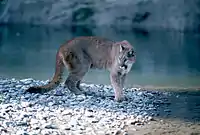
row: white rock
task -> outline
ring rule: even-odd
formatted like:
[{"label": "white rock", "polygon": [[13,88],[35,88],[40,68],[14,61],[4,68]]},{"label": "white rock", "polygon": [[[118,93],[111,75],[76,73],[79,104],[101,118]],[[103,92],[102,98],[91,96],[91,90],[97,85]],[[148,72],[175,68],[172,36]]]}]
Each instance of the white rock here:
[{"label": "white rock", "polygon": [[148,121],[152,121],[153,119],[150,115],[147,119]]},{"label": "white rock", "polygon": [[138,92],[137,96],[138,95],[139,96],[143,95],[143,92]]},{"label": "white rock", "polygon": [[53,106],[55,104],[53,102],[49,102],[48,105],[49,106]]},{"label": "white rock", "polygon": [[93,112],[85,111],[85,116],[88,117],[94,117],[94,116]]},{"label": "white rock", "polygon": [[117,129],[115,130],[113,135],[119,135],[123,132],[119,129]]},{"label": "white rock", "polygon": [[46,107],[48,106],[44,107],[43,111],[44,110],[45,111],[49,111],[50,109],[50,107]]},{"label": "white rock", "polygon": [[24,107],[24,108],[29,106],[31,104],[28,102],[23,101],[22,103],[21,101],[21,106]]},{"label": "white rock", "polygon": [[16,135],[29,135],[26,131],[22,130],[18,130],[16,133]]},{"label": "white rock", "polygon": [[41,131],[41,135],[51,135],[52,134],[51,130],[47,129],[42,129]]},{"label": "white rock", "polygon": [[28,126],[28,123],[26,122],[20,121],[22,122],[18,122],[17,125],[18,126]]},{"label": "white rock", "polygon": [[31,84],[33,81],[33,79],[29,78],[27,79],[23,79],[19,81],[26,85]]},{"label": "white rock", "polygon": [[139,115],[135,118],[140,119],[144,118],[143,117],[142,115]]},{"label": "white rock", "polygon": [[78,124],[77,120],[72,118],[69,123],[70,126],[72,127],[76,127]]},{"label": "white rock", "polygon": [[33,129],[35,130],[30,130],[32,131],[28,133],[31,135],[39,135],[40,134],[40,130]]},{"label": "white rock", "polygon": [[67,124],[61,124],[60,127],[60,129],[65,130],[70,130],[72,128]]},{"label": "white rock", "polygon": [[18,90],[19,89],[24,85],[17,85],[15,86]]},{"label": "white rock", "polygon": [[86,99],[85,95],[78,95],[76,98],[77,101],[81,101],[80,102],[85,100]]},{"label": "white rock", "polygon": [[57,125],[51,123],[48,123],[43,125],[45,127],[43,128],[50,129],[58,129]]},{"label": "white rock", "polygon": [[62,115],[72,115],[73,113],[73,111],[71,110],[64,110],[62,113]]},{"label": "white rock", "polygon": [[30,87],[28,86],[22,86],[21,88],[22,90],[26,90]]},{"label": "white rock", "polygon": [[6,117],[4,116],[2,116],[4,115],[0,113],[0,119],[6,119]]},{"label": "white rock", "polygon": [[31,127],[33,130],[37,130],[41,128],[40,124],[32,124]]},{"label": "white rock", "polygon": [[87,129],[83,126],[78,126],[78,129],[80,130],[84,130]]},{"label": "white rock", "polygon": [[38,124],[40,122],[36,119],[32,118],[30,121],[30,123],[31,125],[36,124]]}]

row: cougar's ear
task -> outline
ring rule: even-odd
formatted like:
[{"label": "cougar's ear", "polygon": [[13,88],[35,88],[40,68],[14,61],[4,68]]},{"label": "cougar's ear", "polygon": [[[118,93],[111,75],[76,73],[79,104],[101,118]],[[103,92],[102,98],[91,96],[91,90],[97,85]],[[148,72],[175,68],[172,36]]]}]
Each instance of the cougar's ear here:
[{"label": "cougar's ear", "polygon": [[126,40],[124,40],[120,43],[127,44],[128,44],[130,43]]},{"label": "cougar's ear", "polygon": [[121,43],[120,46],[120,52],[122,52],[125,48]]}]

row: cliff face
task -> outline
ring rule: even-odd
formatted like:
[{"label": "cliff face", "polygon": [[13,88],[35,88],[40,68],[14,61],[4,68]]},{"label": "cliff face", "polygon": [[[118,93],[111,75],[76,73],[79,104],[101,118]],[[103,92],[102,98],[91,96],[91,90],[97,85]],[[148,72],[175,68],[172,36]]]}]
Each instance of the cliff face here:
[{"label": "cliff face", "polygon": [[0,6],[0,23],[25,23],[37,25],[45,24],[46,25],[65,26],[74,24],[85,25],[85,24],[95,26],[105,26],[103,25],[111,26],[117,29],[124,29],[141,28],[149,30],[162,29],[164,28],[169,29],[173,29],[179,31],[200,31],[200,0],[100,0],[96,1],[92,0],[83,0],[85,1],[77,0],[2,0]]}]

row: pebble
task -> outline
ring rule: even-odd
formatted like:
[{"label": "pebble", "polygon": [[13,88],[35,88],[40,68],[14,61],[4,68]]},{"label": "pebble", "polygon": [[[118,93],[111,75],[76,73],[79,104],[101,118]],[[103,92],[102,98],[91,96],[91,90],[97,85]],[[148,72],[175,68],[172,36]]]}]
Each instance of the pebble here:
[{"label": "pebble", "polygon": [[60,90],[56,90],[55,94],[53,95],[58,96],[63,96],[65,94]]},{"label": "pebble", "polygon": [[123,132],[119,129],[117,129],[114,133],[113,135],[119,135]]},{"label": "pebble", "polygon": [[[129,133],[125,132],[121,135],[129,135],[127,134]],[[132,129],[131,128],[131,130],[132,130]]]},{"label": "pebble", "polygon": [[16,124],[18,125],[16,126],[28,126],[28,123],[26,122],[20,122]]},{"label": "pebble", "polygon": [[55,104],[53,102],[49,102],[48,105],[49,106],[53,106]]},{"label": "pebble", "polygon": [[24,107],[24,108],[29,106],[31,104],[28,102],[21,102],[21,106]]},{"label": "pebble", "polygon": [[14,87],[18,88],[18,89],[22,87],[22,85],[17,85]]},{"label": "pebble", "polygon": [[40,125],[36,124],[32,124],[34,125],[31,125],[31,127],[33,130],[37,130],[40,129]]},{"label": "pebble", "polygon": [[90,117],[88,118],[93,117],[94,117],[93,113],[88,111],[86,111],[85,114],[85,116]]},{"label": "pebble", "polygon": [[71,122],[70,120],[69,124],[71,127],[76,127],[78,123],[77,123],[76,119],[71,119]]},{"label": "pebble", "polygon": [[[129,125],[141,125],[148,124],[149,121],[153,120],[153,116],[157,113],[157,105],[161,105],[165,104],[166,92],[165,94],[154,92],[144,91],[140,91],[136,88],[124,89],[124,93],[126,94],[128,100],[120,103],[114,101],[114,92],[111,85],[104,85],[88,84],[82,83],[81,86],[89,95],[79,95],[77,96],[64,89],[62,85],[58,86],[55,91],[51,91],[55,94],[50,92],[43,94],[36,94],[24,93],[24,90],[32,86],[46,84],[50,80],[44,81],[40,81],[29,78],[20,80],[14,79],[2,79],[1,77],[0,81],[0,130],[0,134],[6,133],[7,134],[25,135],[32,134],[40,134],[44,135],[49,134],[92,134],[96,133],[105,134],[109,131],[112,131],[112,134],[127,134],[122,130]],[[166,112],[170,112],[170,110],[163,110]],[[13,130],[9,130],[11,126]],[[1,102],[2,98],[4,102]]]},{"label": "pebble", "polygon": [[60,129],[65,130],[70,130],[71,128],[69,125],[65,124],[61,124],[60,127]]},{"label": "pebble", "polygon": [[98,123],[100,121],[96,118],[92,118],[90,121],[92,122],[90,123]]},{"label": "pebble", "polygon": [[135,118],[138,119],[142,119],[144,117],[141,115],[139,115]]},{"label": "pebble", "polygon": [[32,83],[32,81],[30,80],[26,81],[21,82],[25,85],[28,85]]},{"label": "pebble", "polygon": [[44,127],[44,128],[49,129],[57,129],[57,126],[53,124],[47,123],[49,124],[45,124]]},{"label": "pebble", "polygon": [[62,115],[72,115],[74,113],[70,110],[64,110],[62,113]]},{"label": "pebble", "polygon": [[171,112],[171,110],[170,109],[166,109],[163,111],[167,112]]},{"label": "pebble", "polygon": [[85,95],[80,95],[76,97],[76,100],[82,102],[80,101],[84,101],[86,99]]},{"label": "pebble", "polygon": [[29,135],[26,131],[22,130],[18,130],[16,133],[16,135]]},{"label": "pebble", "polygon": [[38,124],[40,122],[36,119],[34,118],[30,120],[30,124],[33,125],[34,124]]}]

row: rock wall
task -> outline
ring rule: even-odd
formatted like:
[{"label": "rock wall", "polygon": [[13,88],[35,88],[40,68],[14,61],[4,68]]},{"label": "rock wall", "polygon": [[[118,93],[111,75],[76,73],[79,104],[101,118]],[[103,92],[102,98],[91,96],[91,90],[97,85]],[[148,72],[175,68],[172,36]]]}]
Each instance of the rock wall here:
[{"label": "rock wall", "polygon": [[100,0],[96,1],[92,0],[83,0],[85,1],[77,0],[1,0],[0,5],[0,23],[25,23],[37,25],[47,25],[62,26],[81,25],[100,26],[105,26],[103,25],[111,26],[117,29],[124,29],[128,30],[136,28],[140,28],[149,30],[162,29],[173,29],[179,31],[200,31],[200,0],[134,0]]}]

